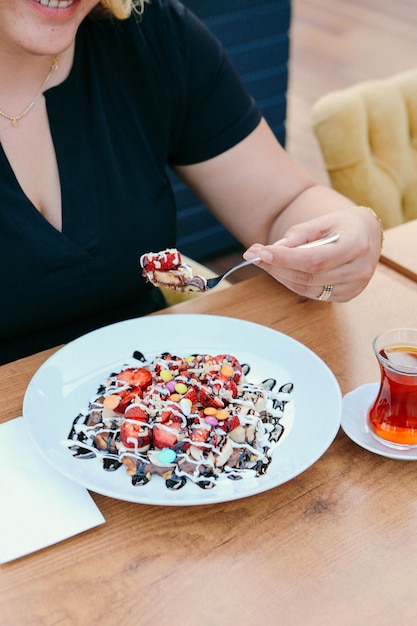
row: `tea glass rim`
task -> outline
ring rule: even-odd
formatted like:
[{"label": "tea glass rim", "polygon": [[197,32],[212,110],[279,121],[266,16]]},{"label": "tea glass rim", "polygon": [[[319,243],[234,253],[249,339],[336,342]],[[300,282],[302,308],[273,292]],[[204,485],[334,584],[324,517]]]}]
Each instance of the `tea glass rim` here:
[{"label": "tea glass rim", "polygon": [[[372,342],[373,350],[378,360],[391,370],[393,371],[412,376],[417,376],[417,359],[415,366],[411,366],[394,364],[392,361],[385,357],[380,353],[381,349],[390,345],[397,345],[394,343],[385,342],[377,348],[377,344],[380,339],[391,334],[397,333],[398,335],[408,333],[413,333],[415,337],[411,341],[403,339],[404,345],[408,345],[417,349],[417,328],[405,327],[395,327],[397,328],[392,328],[382,331],[375,336]],[[397,339],[396,344],[401,345],[401,339]]]}]

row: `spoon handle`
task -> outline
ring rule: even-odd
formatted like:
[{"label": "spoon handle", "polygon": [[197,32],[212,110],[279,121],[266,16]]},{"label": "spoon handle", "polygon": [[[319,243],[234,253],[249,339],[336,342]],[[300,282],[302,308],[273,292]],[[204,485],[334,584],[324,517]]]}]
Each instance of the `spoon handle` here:
[{"label": "spoon handle", "polygon": [[337,241],[340,237],[340,233],[334,233],[320,239],[296,246],[298,248],[311,248],[316,247]]}]

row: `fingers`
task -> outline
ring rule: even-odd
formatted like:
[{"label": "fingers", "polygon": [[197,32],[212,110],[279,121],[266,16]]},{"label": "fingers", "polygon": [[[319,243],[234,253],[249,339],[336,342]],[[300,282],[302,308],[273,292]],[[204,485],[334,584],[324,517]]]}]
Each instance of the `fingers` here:
[{"label": "fingers", "polygon": [[257,257],[261,259],[260,266],[278,278],[291,280],[303,284],[310,284],[314,281],[314,277],[319,274],[325,274],[344,265],[352,260],[352,255],[345,245],[335,242],[324,246],[313,248],[305,248],[289,247],[280,243],[266,246],[255,244],[244,253],[244,259],[251,259]]},{"label": "fingers", "polygon": [[298,284],[290,281],[278,280],[290,290],[303,297],[315,300],[338,303],[346,302],[354,298],[360,294],[366,286],[367,282],[358,281],[342,283],[334,283],[327,281],[322,281],[320,285],[313,285],[307,286],[303,284]]},{"label": "fingers", "polygon": [[[252,256],[259,256],[262,261],[256,264],[266,271],[278,281],[299,295],[318,300],[336,302],[345,302],[357,296],[366,286],[374,272],[374,264],[367,262],[366,257],[360,254],[356,257],[350,248],[338,242],[321,248],[309,249],[291,249],[284,246],[263,246],[256,244],[245,254],[245,258]],[[332,286],[331,290],[327,289],[323,296],[324,286]]]},{"label": "fingers", "polygon": [[[257,264],[285,286],[302,296],[322,301],[345,302],[360,294],[373,276],[379,258],[381,233],[379,224],[370,211],[359,206],[346,210],[340,210],[292,227],[288,230],[283,239],[269,245],[253,244],[244,254],[245,259],[258,257],[262,260]],[[340,235],[339,240],[330,244],[314,248],[297,248],[301,244],[312,241],[338,231]]]},{"label": "fingers", "polygon": [[336,267],[342,263],[350,260],[351,256],[348,249],[345,245],[335,247],[336,242],[341,236],[337,233],[332,233],[331,237],[327,235],[314,240],[304,238],[296,245],[290,245],[289,237],[282,239],[273,244],[269,245],[253,244],[243,255],[245,259],[259,258],[265,263],[285,269],[296,269],[302,272],[306,267],[315,272],[322,272]]},{"label": "fingers", "polygon": [[317,299],[321,301],[326,301],[331,297],[334,287],[333,285],[324,285],[322,292],[320,294]]}]

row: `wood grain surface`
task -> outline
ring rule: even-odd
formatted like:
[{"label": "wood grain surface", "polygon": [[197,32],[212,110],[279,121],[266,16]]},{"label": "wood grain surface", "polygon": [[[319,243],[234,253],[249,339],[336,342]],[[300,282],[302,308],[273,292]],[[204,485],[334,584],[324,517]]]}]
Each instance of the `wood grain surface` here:
[{"label": "wood grain surface", "polygon": [[[266,624],[305,625],[412,624],[415,617],[415,565],[417,557],[417,487],[415,463],[379,457],[355,445],[341,430],[331,446],[318,462],[292,480],[265,493],[229,503],[196,507],[158,507],[130,503],[92,494],[107,522],[102,526],[0,567],[0,622],[6,625],[66,625],[105,624],[180,626],[184,621],[194,625],[213,626]],[[198,313],[225,315],[260,323],[290,335],[314,350],[332,368],[344,393],[365,382],[378,380],[378,368],[369,343],[378,331],[392,325],[414,325],[417,306],[417,284],[382,264],[365,292],[350,303],[340,305],[303,299],[287,291],[266,275],[255,278],[167,310],[165,314]],[[1,422],[21,414],[25,388],[32,375],[53,350],[0,367]]]},{"label": "wood grain surface", "polygon": [[415,281],[417,281],[417,220],[410,221],[385,231],[385,238],[381,258],[381,262],[395,269]]}]

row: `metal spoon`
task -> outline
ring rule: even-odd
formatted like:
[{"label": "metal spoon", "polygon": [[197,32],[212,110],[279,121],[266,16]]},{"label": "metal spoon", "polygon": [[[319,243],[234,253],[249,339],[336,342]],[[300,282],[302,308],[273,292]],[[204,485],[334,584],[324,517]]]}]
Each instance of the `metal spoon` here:
[{"label": "metal spoon", "polygon": [[[217,286],[219,283],[233,272],[256,262],[262,260],[258,257],[250,260],[244,261],[230,268],[220,276],[213,278],[207,279],[207,289],[211,289]],[[328,244],[337,241],[340,237],[339,233],[334,233],[320,239],[296,246],[296,248],[312,248]]]}]

